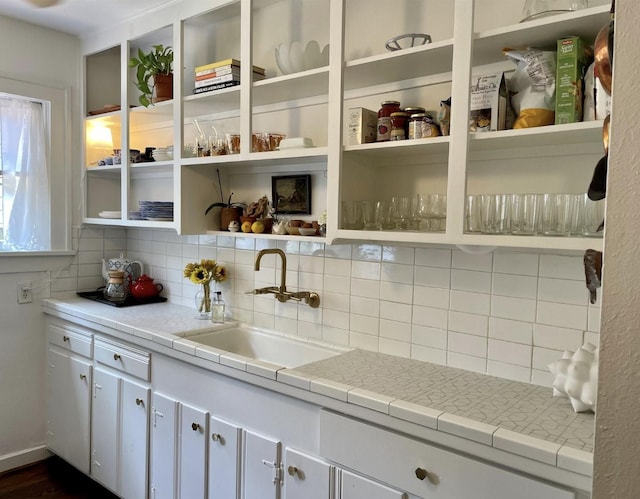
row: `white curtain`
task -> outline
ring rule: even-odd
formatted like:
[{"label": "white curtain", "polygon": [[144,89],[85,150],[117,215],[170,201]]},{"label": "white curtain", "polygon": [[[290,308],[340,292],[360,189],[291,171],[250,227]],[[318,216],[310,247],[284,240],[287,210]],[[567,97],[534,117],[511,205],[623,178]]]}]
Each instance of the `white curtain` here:
[{"label": "white curtain", "polygon": [[4,245],[6,250],[36,251],[50,249],[50,210],[48,146],[45,117],[42,104],[25,100],[0,97],[0,169],[2,170],[4,189],[3,193],[4,229]]}]

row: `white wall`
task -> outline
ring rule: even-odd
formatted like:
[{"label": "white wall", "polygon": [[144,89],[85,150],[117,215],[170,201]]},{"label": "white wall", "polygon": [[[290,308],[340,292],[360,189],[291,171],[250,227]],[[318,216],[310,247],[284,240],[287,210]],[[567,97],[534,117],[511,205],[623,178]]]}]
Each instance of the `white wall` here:
[{"label": "white wall", "polygon": [[[28,272],[29,267],[44,268],[55,272],[60,266],[67,265],[71,258],[48,259],[46,263],[39,259],[21,266],[27,272],[18,270],[17,260],[0,254],[0,363],[0,466],[0,471],[22,463],[29,455],[22,455],[26,449],[41,448],[45,439],[44,397],[45,340],[43,335],[44,323],[38,300],[49,293],[48,273],[44,272]],[[78,137],[80,62],[78,40],[74,37],[13,20],[0,16],[0,76],[38,83],[70,87],[74,120],[73,136]],[[34,286],[34,304],[17,305],[17,282],[31,281]],[[78,206],[79,180],[75,183],[74,206]],[[73,150],[73,165],[78,165],[79,151]],[[77,209],[73,215],[76,222],[80,220]]]}]

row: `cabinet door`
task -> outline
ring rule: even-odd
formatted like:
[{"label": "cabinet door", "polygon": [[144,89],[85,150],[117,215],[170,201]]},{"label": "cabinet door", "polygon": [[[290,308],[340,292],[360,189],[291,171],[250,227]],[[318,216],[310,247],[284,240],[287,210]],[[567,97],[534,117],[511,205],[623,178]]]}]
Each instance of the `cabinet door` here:
[{"label": "cabinet door", "polygon": [[324,461],[288,448],[285,449],[284,470],[284,499],[330,499],[333,488],[333,483],[334,467]]},{"label": "cabinet door", "polygon": [[244,437],[244,499],[280,499],[281,471],[281,445],[279,441],[245,430]]},{"label": "cabinet door", "polygon": [[91,464],[91,476],[109,489],[117,492],[118,451],[120,439],[119,416],[120,410],[119,406],[120,396],[120,378],[96,367],[94,373],[92,419],[91,430],[92,453]]},{"label": "cabinet door", "polygon": [[190,406],[186,404],[181,404],[180,433],[179,494],[180,499],[205,499],[207,487],[206,478],[207,462],[208,412]]},{"label": "cabinet door", "polygon": [[135,499],[147,497],[148,458],[148,437],[149,419],[148,412],[150,393],[149,389],[126,379],[122,381],[121,418],[120,471],[120,485],[119,494],[125,499]]},{"label": "cabinet door", "polygon": [[151,414],[150,471],[150,486],[152,499],[174,499],[176,490],[177,431],[178,425],[178,402],[154,392],[153,397]]},{"label": "cabinet door", "polygon": [[209,444],[208,499],[238,499],[240,492],[240,477],[241,469],[240,464],[242,431],[240,427],[211,416],[209,430],[211,437]]},{"label": "cabinet door", "polygon": [[47,447],[59,456],[83,472],[89,475],[90,467],[90,397],[92,368],[90,364],[65,354],[49,350],[48,357],[47,382]]},{"label": "cabinet door", "polygon": [[363,477],[343,470],[341,473],[342,477],[341,486],[341,495],[340,499],[406,499],[406,494],[397,490],[391,488]]}]

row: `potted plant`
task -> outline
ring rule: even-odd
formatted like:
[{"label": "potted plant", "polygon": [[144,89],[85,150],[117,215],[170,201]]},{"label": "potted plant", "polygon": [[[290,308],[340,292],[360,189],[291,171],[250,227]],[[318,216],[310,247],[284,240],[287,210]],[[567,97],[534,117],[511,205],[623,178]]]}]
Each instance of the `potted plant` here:
[{"label": "potted plant", "polygon": [[172,67],[174,54],[171,47],[165,47],[161,45],[154,45],[152,51],[146,53],[139,49],[137,56],[130,59],[129,64],[129,68],[136,68],[136,79],[134,83],[141,93],[139,101],[143,106],[147,107],[152,103],[173,99],[173,78]]},{"label": "potted plant", "polygon": [[224,202],[224,199],[222,191],[219,168],[217,170],[218,184],[220,192],[221,202],[212,203],[205,211],[205,215],[209,213],[212,209],[217,207],[221,208],[220,213],[220,226],[221,230],[228,230],[230,222],[234,221],[239,223],[243,210],[246,206],[246,204],[241,202],[232,202],[233,191],[229,196],[227,202]]}]

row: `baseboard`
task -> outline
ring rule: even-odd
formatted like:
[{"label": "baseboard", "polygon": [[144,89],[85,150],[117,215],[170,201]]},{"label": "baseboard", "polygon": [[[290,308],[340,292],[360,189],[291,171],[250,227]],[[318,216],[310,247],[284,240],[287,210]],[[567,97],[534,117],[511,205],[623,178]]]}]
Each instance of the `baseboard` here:
[{"label": "baseboard", "polygon": [[40,461],[50,456],[50,454],[45,445],[44,445],[20,451],[13,453],[0,456],[0,473],[16,468]]}]

